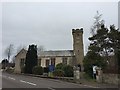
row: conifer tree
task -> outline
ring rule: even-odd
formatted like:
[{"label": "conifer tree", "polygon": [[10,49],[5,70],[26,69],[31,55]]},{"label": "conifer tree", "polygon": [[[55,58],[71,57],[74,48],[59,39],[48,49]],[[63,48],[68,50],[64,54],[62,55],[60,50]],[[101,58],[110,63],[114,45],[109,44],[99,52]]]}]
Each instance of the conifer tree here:
[{"label": "conifer tree", "polygon": [[33,67],[37,65],[38,60],[37,51],[37,46],[35,45],[29,45],[29,47],[26,55],[25,68],[25,73],[27,73],[31,74],[32,72]]},{"label": "conifer tree", "polygon": [[120,69],[119,71],[120,67],[120,30],[115,28],[114,24],[113,26],[112,24],[109,29],[107,28],[103,25],[102,25],[100,29],[97,30],[96,34],[95,34],[91,37],[89,37],[89,39],[91,42],[84,60],[84,67],[86,72],[91,75],[92,73],[92,65],[94,64],[101,67],[102,68],[106,68],[104,67],[108,64],[106,63],[109,62],[109,57],[113,56],[115,57],[113,63],[117,64],[116,65],[115,69],[114,67],[115,72],[115,74],[117,69],[118,69],[120,74]]},{"label": "conifer tree", "polygon": [[115,25],[111,25],[110,27],[110,31],[108,35],[110,44],[110,48],[111,48],[113,53],[115,56],[115,60],[117,64],[116,66],[118,70],[118,73],[120,73],[120,30],[118,29],[116,29]]}]

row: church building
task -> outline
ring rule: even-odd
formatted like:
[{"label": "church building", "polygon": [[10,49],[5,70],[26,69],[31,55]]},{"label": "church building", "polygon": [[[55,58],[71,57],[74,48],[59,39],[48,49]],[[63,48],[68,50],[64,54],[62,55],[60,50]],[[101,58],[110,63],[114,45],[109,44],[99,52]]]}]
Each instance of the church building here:
[{"label": "church building", "polygon": [[[82,28],[80,29],[72,29],[73,41],[73,50],[56,50],[44,51],[40,52],[40,54],[38,56],[38,65],[44,67],[48,67],[49,65],[53,65],[55,66],[60,63],[62,63],[73,66],[80,66],[82,70],[83,62],[84,55],[83,42],[83,30]],[[27,50],[23,49],[15,56],[15,73],[21,73],[21,69],[25,66],[25,61]]]}]

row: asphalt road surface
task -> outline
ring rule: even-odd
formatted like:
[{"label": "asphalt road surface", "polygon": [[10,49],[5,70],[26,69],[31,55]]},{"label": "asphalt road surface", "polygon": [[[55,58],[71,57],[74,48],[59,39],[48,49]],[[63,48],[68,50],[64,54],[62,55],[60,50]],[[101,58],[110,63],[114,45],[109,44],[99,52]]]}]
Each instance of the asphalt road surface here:
[{"label": "asphalt road surface", "polygon": [[51,89],[51,90],[55,88],[94,88],[96,87],[89,86],[78,84],[67,82],[62,81],[53,79],[41,78],[37,77],[27,76],[15,74],[10,74],[3,72],[1,76],[2,78],[2,88],[44,88]]},{"label": "asphalt road surface", "polygon": [[[66,82],[59,80],[45,78],[35,77],[22,75],[14,74],[10,74],[3,72],[1,76],[0,74],[0,77],[2,77],[2,86],[3,90],[5,89],[3,88],[7,88],[7,90],[12,90],[20,88],[31,88],[33,88],[28,90],[38,89],[39,87],[39,90],[41,90],[40,88],[47,90],[59,90],[63,88],[63,89],[68,90],[72,90],[70,89],[75,90],[80,90],[84,88],[90,88],[88,89],[92,88],[97,88],[99,87],[95,87],[87,85],[78,84],[74,83]],[[19,89],[21,90],[23,89]],[[94,89],[90,89],[92,90]]]}]

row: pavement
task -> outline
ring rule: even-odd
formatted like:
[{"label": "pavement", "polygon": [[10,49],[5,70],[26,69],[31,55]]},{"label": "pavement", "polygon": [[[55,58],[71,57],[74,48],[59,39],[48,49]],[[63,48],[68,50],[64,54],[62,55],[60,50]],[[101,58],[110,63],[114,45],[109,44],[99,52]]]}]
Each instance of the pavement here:
[{"label": "pavement", "polygon": [[60,89],[65,90],[63,89],[68,90],[79,90],[84,89],[99,90],[97,89],[101,90],[101,88],[105,90],[109,90],[106,88],[111,88],[111,90],[119,90],[115,88],[118,88],[118,86],[113,85],[99,84],[87,82],[84,81],[84,82],[80,84],[81,83],[75,83],[63,81],[54,79],[47,78],[43,78],[30,76],[15,74],[10,74],[5,72],[4,71],[0,77],[2,78],[2,87],[3,89],[1,90],[12,90],[21,89],[19,90],[23,89],[22,90],[26,88],[30,90],[36,89],[39,90],[43,89],[48,90],[62,90]]}]

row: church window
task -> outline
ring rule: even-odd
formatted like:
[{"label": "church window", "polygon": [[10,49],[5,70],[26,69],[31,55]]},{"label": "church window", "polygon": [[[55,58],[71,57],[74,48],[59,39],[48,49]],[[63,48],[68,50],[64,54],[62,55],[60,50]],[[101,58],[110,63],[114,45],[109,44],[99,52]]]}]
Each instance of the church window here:
[{"label": "church window", "polygon": [[55,58],[51,58],[51,65],[54,65],[55,67]]},{"label": "church window", "polygon": [[67,65],[67,57],[63,57],[62,59],[62,63]]},{"label": "church window", "polygon": [[46,67],[49,67],[49,64],[50,60],[48,58],[46,61]]}]

